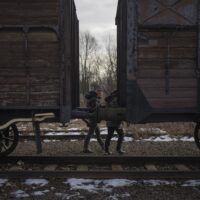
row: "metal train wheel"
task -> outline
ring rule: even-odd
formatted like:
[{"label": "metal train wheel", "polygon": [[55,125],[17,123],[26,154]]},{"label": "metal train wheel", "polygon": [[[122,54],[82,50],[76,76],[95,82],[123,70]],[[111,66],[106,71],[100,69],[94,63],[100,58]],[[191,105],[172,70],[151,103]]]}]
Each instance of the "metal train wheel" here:
[{"label": "metal train wheel", "polygon": [[5,129],[0,131],[0,156],[6,156],[13,152],[16,147],[18,143],[19,136],[17,127],[14,124],[9,127]]},{"label": "metal train wheel", "polygon": [[199,149],[200,149],[200,123],[197,123],[196,128],[195,126],[194,136],[195,142]]}]

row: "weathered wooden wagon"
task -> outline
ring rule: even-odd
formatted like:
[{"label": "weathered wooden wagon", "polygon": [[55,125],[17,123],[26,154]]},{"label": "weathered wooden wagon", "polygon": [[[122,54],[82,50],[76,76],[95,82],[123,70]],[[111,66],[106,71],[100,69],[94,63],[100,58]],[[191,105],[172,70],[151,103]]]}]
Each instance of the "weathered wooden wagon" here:
[{"label": "weathered wooden wagon", "polygon": [[32,121],[37,122],[52,118],[55,121],[63,123],[68,122],[71,118],[71,112],[75,107],[79,106],[79,23],[77,18],[75,5],[73,0],[35,0],[31,1],[23,0],[1,0],[0,3],[0,143],[0,155],[5,155],[11,152],[16,146],[18,135],[15,123],[21,121]]},{"label": "weathered wooden wagon", "polygon": [[[200,112],[200,1],[196,0],[119,0],[116,20],[118,36],[118,88],[120,92],[119,98],[121,106],[127,108],[127,121],[134,123],[159,122],[163,122],[190,121],[199,122]],[[197,127],[195,133],[195,139],[200,148],[199,142],[200,138],[198,133],[199,128]]]}]

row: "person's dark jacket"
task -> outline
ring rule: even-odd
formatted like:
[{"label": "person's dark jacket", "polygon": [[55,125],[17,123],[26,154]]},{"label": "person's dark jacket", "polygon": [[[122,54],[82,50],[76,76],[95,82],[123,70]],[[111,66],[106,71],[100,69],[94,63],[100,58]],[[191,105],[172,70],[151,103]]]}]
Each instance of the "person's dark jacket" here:
[{"label": "person's dark jacket", "polygon": [[100,105],[100,100],[97,96],[97,93],[95,91],[92,91],[88,92],[85,96],[86,101],[87,99],[87,105],[85,105],[89,108],[95,109],[96,108]]},{"label": "person's dark jacket", "polygon": [[[109,95],[109,96],[105,98],[106,106],[112,108],[117,108],[118,106],[118,104],[117,93],[118,95],[117,91],[114,91],[114,92]],[[120,128],[121,122],[122,121],[107,121],[107,127],[118,128]]]}]

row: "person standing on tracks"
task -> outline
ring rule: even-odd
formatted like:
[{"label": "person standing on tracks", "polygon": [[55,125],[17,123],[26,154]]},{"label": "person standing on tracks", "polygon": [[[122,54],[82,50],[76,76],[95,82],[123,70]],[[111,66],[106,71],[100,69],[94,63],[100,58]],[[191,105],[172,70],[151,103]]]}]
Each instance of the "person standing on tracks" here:
[{"label": "person standing on tracks", "polygon": [[[101,138],[100,134],[100,130],[97,123],[95,119],[92,119],[88,120],[84,120],[87,124],[89,128],[89,130],[87,136],[85,138],[83,150],[84,153],[92,153],[92,152],[89,148],[89,146],[90,140],[94,133],[95,131],[97,139],[97,140],[100,145],[103,151],[104,149],[104,144]],[[101,94],[102,92],[101,88],[97,87],[95,91],[91,91],[85,96],[87,103],[87,108],[88,108],[92,111],[90,112],[94,112],[100,105]]]},{"label": "person standing on tracks", "polygon": [[[105,143],[105,151],[106,155],[109,155],[113,153],[109,151],[109,149],[110,143],[115,131],[117,132],[118,136],[118,138],[116,150],[119,154],[124,154],[125,152],[120,148],[122,148],[122,144],[124,137],[124,133],[122,127],[122,123],[123,122],[115,120],[117,121],[107,121],[108,134],[107,135]],[[117,90],[113,92],[107,97],[105,99],[107,106],[108,107],[113,107],[111,108],[118,107],[118,100],[117,95],[118,97],[118,92]]]}]

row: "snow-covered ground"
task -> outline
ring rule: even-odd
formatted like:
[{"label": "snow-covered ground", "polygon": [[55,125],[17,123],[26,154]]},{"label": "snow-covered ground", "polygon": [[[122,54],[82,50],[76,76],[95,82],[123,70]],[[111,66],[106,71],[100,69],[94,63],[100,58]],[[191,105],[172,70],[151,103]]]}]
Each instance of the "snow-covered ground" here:
[{"label": "snow-covered ground", "polygon": [[49,184],[49,183],[50,182],[45,179],[27,179],[27,181],[26,179],[24,184],[30,186],[36,185],[39,186],[45,186]]},{"label": "snow-covered ground", "polygon": [[[167,134],[167,132],[161,129],[157,128],[142,128],[140,129],[143,133],[144,132],[148,131],[154,134],[156,134],[156,136],[152,136],[148,138],[141,138],[137,140],[135,140],[136,141],[141,142],[139,141],[157,142],[174,142],[178,141],[189,142],[194,142],[194,138],[189,136],[177,137]],[[50,132],[45,135],[50,136],[55,136],[60,135],[58,136],[73,135],[83,135],[83,133],[81,133],[77,131],[78,132]],[[126,137],[125,135],[124,140],[124,142],[130,142],[134,141],[134,140],[132,137]],[[102,128],[101,131],[101,135],[107,135],[107,130],[106,128]],[[56,142],[59,140],[46,140],[43,142]],[[116,134],[115,137],[112,138],[112,141],[117,141],[118,139]],[[91,138],[91,142],[97,142],[97,139],[93,138],[92,140]],[[68,130],[68,131],[72,130],[75,131],[79,129],[73,128]],[[71,142],[74,142],[79,140],[71,140]]]},{"label": "snow-covered ground", "polygon": [[[165,186],[173,186],[178,185],[181,187],[200,187],[200,180],[191,180],[183,182],[168,181],[162,180],[142,180],[138,181],[134,180],[119,179],[105,180],[78,179],[71,178],[61,183],[65,185],[65,187],[70,189],[65,190],[65,192],[57,192],[55,188],[51,186],[48,180],[44,179],[28,179],[23,182],[22,185],[29,186],[29,189],[25,189],[19,188],[16,190],[12,191],[10,195],[14,198],[21,198],[39,196],[43,196],[52,191],[54,191],[55,196],[64,199],[68,199],[78,197],[80,198],[80,191],[83,190],[93,194],[97,194],[102,192],[110,194],[113,198],[110,199],[120,199],[120,197],[127,198],[125,197],[130,197],[130,194],[126,192],[122,194],[113,194],[113,190],[117,188],[132,187],[137,185],[142,186],[150,187]],[[11,184],[10,180],[4,179],[0,179],[0,187],[6,187],[6,184]]]},{"label": "snow-covered ground", "polygon": [[173,137],[169,135],[164,135],[160,136],[155,136],[157,137],[153,136],[146,139],[136,140],[138,141],[145,140],[143,141],[158,142],[172,142],[177,141],[190,142],[194,142],[194,138],[192,137],[187,136],[181,137]]},{"label": "snow-covered ground", "polygon": [[9,181],[6,179],[0,179],[0,187],[1,187],[6,183]]},{"label": "snow-covered ground", "polygon": [[167,134],[167,132],[166,131],[159,128],[140,128],[140,131],[143,132],[148,132],[156,134]]}]

